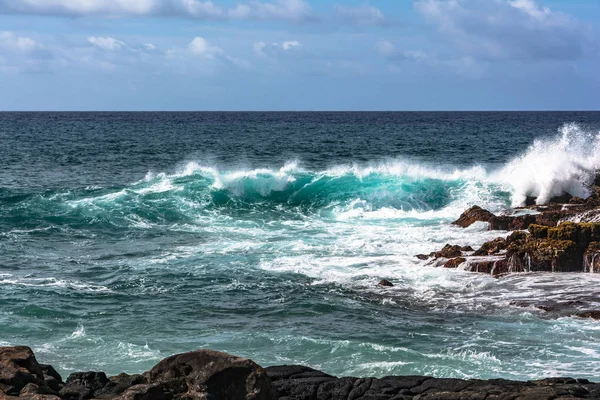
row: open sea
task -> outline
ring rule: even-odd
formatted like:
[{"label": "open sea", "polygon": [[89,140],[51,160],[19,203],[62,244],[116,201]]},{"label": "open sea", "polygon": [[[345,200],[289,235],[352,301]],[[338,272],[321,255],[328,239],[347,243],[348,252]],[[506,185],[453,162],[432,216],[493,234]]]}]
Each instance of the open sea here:
[{"label": "open sea", "polygon": [[[249,357],[261,365],[304,364],[335,375],[371,376],[400,375],[526,379],[563,375],[600,380],[600,322],[515,306],[517,300],[576,304],[583,309],[600,309],[600,274],[517,274],[497,279],[486,275],[427,266],[413,255],[439,250],[446,243],[477,246],[506,232],[488,232],[481,222],[463,230],[449,224],[474,203],[496,212],[520,205],[529,194],[543,201],[565,191],[585,198],[587,185],[600,164],[600,112],[430,113],[375,112],[355,113],[147,113],[0,113],[0,345],[31,345],[40,362],[53,364],[64,375],[77,370],[103,370],[110,374],[143,372],[168,355],[204,347]],[[396,285],[390,288],[376,286],[384,277]]]}]

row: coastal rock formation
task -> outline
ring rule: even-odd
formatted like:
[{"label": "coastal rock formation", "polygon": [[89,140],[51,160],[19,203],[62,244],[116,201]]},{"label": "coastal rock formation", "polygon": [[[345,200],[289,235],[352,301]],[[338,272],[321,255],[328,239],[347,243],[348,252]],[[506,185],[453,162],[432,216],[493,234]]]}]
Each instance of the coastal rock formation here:
[{"label": "coastal rock formation", "polygon": [[447,268],[453,268],[460,267],[469,271],[487,273],[497,276],[508,273],[523,272],[600,272],[600,223],[582,223],[564,222],[555,227],[551,227],[534,224],[529,225],[528,232],[522,231],[514,231],[506,238],[500,237],[485,243],[478,249],[471,254],[452,252],[447,251],[454,247],[447,245],[439,252],[430,253],[436,259],[445,255],[449,260],[442,265]]},{"label": "coastal rock formation", "polygon": [[[600,399],[600,384],[591,383],[586,379],[556,378],[524,382],[495,379],[491,380],[434,378],[425,376],[392,376],[380,378],[335,377],[314,369],[302,366],[277,366],[262,368],[250,360],[208,350],[200,350],[167,357],[143,375],[121,374],[110,378],[101,372],[81,372],[71,374],[65,384],[53,368],[39,364],[28,347],[0,347],[0,400],[84,400],[88,399],[151,400],[197,399],[208,400],[326,400],[330,399],[349,400],[395,400],[514,399]],[[47,370],[62,388],[58,394],[42,379]]]},{"label": "coastal rock formation", "polygon": [[464,228],[468,227],[474,223],[479,221],[484,222],[488,222],[490,218],[494,217],[495,215],[489,211],[475,205],[470,208],[461,214],[458,220],[454,221],[453,224]]}]

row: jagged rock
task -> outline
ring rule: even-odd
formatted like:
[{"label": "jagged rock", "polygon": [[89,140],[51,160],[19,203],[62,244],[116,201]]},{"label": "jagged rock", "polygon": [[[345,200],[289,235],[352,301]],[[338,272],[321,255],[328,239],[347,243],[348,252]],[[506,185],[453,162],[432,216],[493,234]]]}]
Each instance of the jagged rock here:
[{"label": "jagged rock", "polygon": [[471,252],[475,250],[470,246],[464,246],[460,248],[462,252]]},{"label": "jagged rock", "polygon": [[[170,357],[160,362],[150,371],[142,375],[130,375],[122,374],[107,380],[99,373],[76,373],[61,392],[61,397],[40,393],[41,387],[35,383],[29,382],[21,388],[19,398],[0,392],[0,400],[65,400],[75,398],[95,398],[121,400],[242,400],[246,399],[269,400],[319,400],[338,399],[342,400],[459,399],[539,399],[584,398],[600,399],[600,386],[585,379],[553,378],[527,382],[521,382],[498,379],[491,380],[435,378],[424,376],[390,376],[379,379],[375,378],[337,377],[303,366],[277,366],[263,369],[249,360],[208,350],[201,350]],[[97,395],[88,386],[103,389],[112,385],[130,385],[120,393]],[[8,350],[0,348],[0,366],[8,365],[8,360],[23,350]],[[578,312],[581,318],[600,318],[600,312],[596,311]],[[17,360],[26,360],[30,357],[21,357]],[[28,366],[36,365],[29,362]]]},{"label": "jagged rock", "polygon": [[514,216],[494,216],[488,220],[488,230],[503,230],[507,231],[520,230],[527,229],[529,225],[537,222],[537,216],[532,214],[524,214],[526,215]]},{"label": "jagged rock", "polygon": [[559,196],[555,196],[551,198],[550,198],[549,202],[552,203],[556,203],[561,204],[570,203],[570,202],[573,198],[573,196],[571,194],[567,193],[563,193],[563,194]]},{"label": "jagged rock", "polygon": [[83,386],[71,386],[67,385],[62,388],[59,392],[60,397],[65,400],[84,400],[91,399],[94,395],[93,390],[87,387]]},{"label": "jagged rock", "polygon": [[592,311],[590,311],[580,312],[575,315],[582,318],[588,318],[598,320],[600,320],[600,311],[596,310]]},{"label": "jagged rock", "polygon": [[[169,400],[173,399],[172,394],[164,391],[163,387],[159,384],[138,384],[129,388],[114,400]],[[190,397],[186,397],[186,399],[211,399],[211,397],[196,397],[192,396]]]},{"label": "jagged rock", "polygon": [[89,388],[93,391],[102,389],[106,385],[110,383],[110,382],[105,373],[101,372],[90,371],[88,372],[77,372],[72,374],[68,377],[66,382],[66,386],[81,386]]},{"label": "jagged rock", "polygon": [[437,258],[453,258],[458,257],[462,255],[461,247],[457,245],[454,245],[446,244],[441,250],[435,253],[434,252],[434,257]]},{"label": "jagged rock", "polygon": [[507,244],[504,238],[499,237],[491,241],[485,243],[477,250],[472,254],[475,256],[482,256],[496,254],[501,251],[506,249]]},{"label": "jagged rock", "polygon": [[337,378],[309,368],[298,366],[276,366],[265,369],[272,381],[278,399],[311,400],[342,399],[377,399],[381,400],[404,399],[454,399],[458,400],[469,399],[557,399],[562,397],[579,398],[600,398],[600,385],[590,383],[586,380],[577,380],[570,378],[558,378],[527,382],[519,382],[500,379],[488,380],[466,380],[417,376],[373,378],[357,378],[351,377]]},{"label": "jagged rock", "polygon": [[457,257],[447,261],[443,266],[445,268],[457,268],[458,266],[466,261],[466,258],[461,257]]},{"label": "jagged rock", "polygon": [[600,242],[595,241],[590,243],[584,254],[584,272],[600,272]]},{"label": "jagged rock", "polygon": [[[203,349],[192,352],[175,355],[162,360],[146,374],[150,384],[158,384],[164,393],[171,393],[174,399],[205,399],[209,398],[228,400],[271,400],[273,396],[270,383],[263,369],[251,360],[237,357],[224,353]],[[150,385],[147,389],[159,390]]]},{"label": "jagged rock", "polygon": [[422,260],[426,260],[430,258],[430,255],[420,254],[419,254],[415,256],[417,259]]},{"label": "jagged rock", "polygon": [[493,270],[494,266],[497,261],[495,260],[483,259],[473,261],[475,260],[466,260],[467,264],[465,270],[472,272],[491,274]]},{"label": "jagged rock", "polygon": [[495,216],[494,214],[476,205],[470,208],[461,214],[461,216],[455,221],[451,224],[465,228],[469,226],[478,221],[487,222],[491,218]]},{"label": "jagged rock", "polygon": [[388,287],[392,287],[395,285],[389,281],[385,279],[382,279],[378,284],[379,286]]},{"label": "jagged rock", "polygon": [[45,385],[40,386],[30,382],[21,389],[20,394],[20,396],[35,394],[48,395],[56,395],[56,391],[52,390],[52,389]]},{"label": "jagged rock", "polygon": [[513,231],[506,239],[506,245],[509,245],[515,242],[517,242],[522,241],[527,239],[529,235],[527,232],[518,230],[520,231]]},{"label": "jagged rock", "polygon": [[61,375],[50,365],[44,364],[40,364],[43,374],[45,383],[53,390],[58,393],[64,386]]},{"label": "jagged rock", "polygon": [[21,390],[29,383],[35,384],[39,387],[47,387],[42,369],[37,361],[31,348],[24,346],[18,346],[14,347],[0,347],[0,392],[9,395],[18,395]]},{"label": "jagged rock", "polygon": [[531,225],[530,225],[528,229],[533,238],[547,238],[548,236],[548,231],[549,227],[548,226],[533,224]]},{"label": "jagged rock", "polygon": [[542,239],[531,239],[520,243],[515,243],[508,247],[507,256],[508,264],[517,265],[525,271],[556,272],[580,272],[582,269],[582,261],[580,253],[575,242],[568,240]]}]

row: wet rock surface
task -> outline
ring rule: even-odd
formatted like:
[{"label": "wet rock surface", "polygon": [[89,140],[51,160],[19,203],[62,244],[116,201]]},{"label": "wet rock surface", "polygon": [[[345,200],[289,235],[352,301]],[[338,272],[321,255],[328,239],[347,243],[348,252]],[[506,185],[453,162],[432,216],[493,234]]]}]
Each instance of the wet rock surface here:
[{"label": "wet rock surface", "polygon": [[[314,400],[341,399],[345,400],[454,399],[542,399],[576,398],[600,399],[600,385],[583,380],[568,378],[557,378],[523,382],[496,379],[488,380],[435,378],[424,376],[394,376],[379,378],[335,377],[305,366],[277,366],[262,368],[250,360],[210,350],[201,350],[175,355],[164,359],[149,371],[141,375],[121,374],[110,378],[101,372],[82,372],[70,374],[65,384],[57,372],[49,366],[39,364],[28,347],[0,347],[0,399],[60,400],[71,399],[166,400],[180,399],[225,400],[242,400],[246,399],[267,400]],[[57,394],[43,379],[43,375],[52,376],[62,388]],[[597,312],[592,312],[587,318],[597,318]]]},{"label": "wet rock surface", "polygon": [[447,245],[439,251],[415,256],[420,260],[427,261],[426,265],[439,267],[456,268],[499,276],[510,273],[529,272],[600,272],[600,185],[600,173],[590,188],[590,197],[584,199],[565,194],[551,198],[549,204],[537,205],[533,196],[527,199],[527,205],[511,211],[513,215],[496,215],[478,206],[474,206],[465,211],[453,224],[465,228],[478,221],[487,222],[489,230],[513,231],[508,237],[499,237],[485,243],[478,249],[467,251],[465,247]]}]

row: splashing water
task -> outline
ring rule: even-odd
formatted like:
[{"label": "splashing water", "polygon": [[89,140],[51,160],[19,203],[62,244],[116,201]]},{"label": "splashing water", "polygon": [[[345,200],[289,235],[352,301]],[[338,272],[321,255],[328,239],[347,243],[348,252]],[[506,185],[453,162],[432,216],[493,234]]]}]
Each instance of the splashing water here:
[{"label": "splashing water", "polygon": [[[511,144],[460,163],[441,162],[459,157],[451,148],[469,144],[482,122],[478,115],[474,127],[459,126],[464,137],[415,135],[393,139],[413,147],[390,157],[393,141],[365,157],[360,150],[392,136],[383,126],[377,139],[353,148],[337,136],[328,141],[304,132],[306,123],[275,145],[261,152],[260,139],[245,138],[250,166],[216,161],[180,150],[194,145],[230,149],[235,137],[195,137],[195,131],[175,123],[168,144],[162,131],[153,138],[114,134],[94,161],[68,166],[66,177],[56,172],[54,159],[44,170],[45,184],[3,185],[0,194],[0,344],[31,344],[42,362],[55,363],[63,373],[79,370],[101,369],[111,373],[144,371],[168,354],[206,347],[250,357],[261,364],[305,364],[339,375],[424,374],[447,377],[473,377],[538,378],[553,375],[599,376],[600,372],[600,330],[595,322],[514,306],[514,302],[541,298],[558,303],[570,302],[583,310],[600,306],[599,274],[563,275],[526,274],[498,279],[465,271],[427,267],[413,255],[441,249],[446,243],[477,246],[502,234],[476,224],[464,230],[449,224],[474,203],[497,213],[534,195],[540,202],[565,192],[585,197],[586,186],[598,164],[598,135],[577,125],[564,125],[558,137],[538,139],[509,138]],[[304,134],[296,149],[313,140],[320,140],[319,151],[351,156],[322,156],[331,159],[314,163],[314,151],[265,158]],[[11,178],[29,174],[38,165],[30,157],[13,167]],[[149,168],[145,162],[152,157],[168,159],[171,167]],[[29,144],[37,155],[47,150],[50,146],[39,138]],[[190,134],[186,147],[170,148],[171,142]],[[220,136],[243,131],[235,123],[220,131]],[[77,181],[91,169],[103,179]],[[70,157],[86,159],[91,151],[71,150]],[[381,288],[375,284],[383,278],[393,281],[395,287]],[[135,169],[134,178],[116,179],[127,169]],[[431,142],[437,145],[428,157],[415,158],[419,152],[426,154]],[[119,127],[125,132],[141,122],[135,120]],[[373,123],[369,120],[353,140],[367,137],[362,130]],[[70,140],[54,145],[65,153]],[[495,156],[501,163],[485,163],[487,157]],[[134,168],[127,162],[142,153]],[[138,154],[127,152],[134,146],[142,146]],[[84,147],[85,143],[73,136],[70,141]],[[195,160],[174,167],[179,159]],[[348,127],[334,125],[334,134]],[[243,122],[254,133],[256,124]],[[482,143],[495,144],[492,135]],[[144,129],[163,125],[151,122]]]}]

